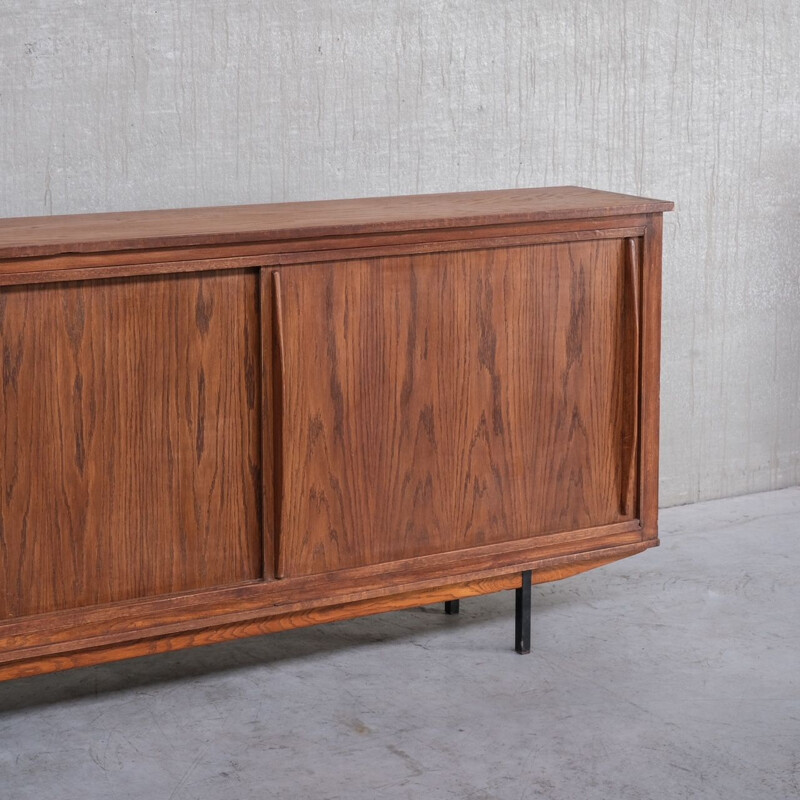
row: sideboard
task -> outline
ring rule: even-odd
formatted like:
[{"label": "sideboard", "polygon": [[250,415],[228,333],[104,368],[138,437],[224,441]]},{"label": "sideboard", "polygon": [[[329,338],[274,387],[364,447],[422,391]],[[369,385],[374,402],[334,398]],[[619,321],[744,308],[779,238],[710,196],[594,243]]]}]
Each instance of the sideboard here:
[{"label": "sideboard", "polygon": [[576,187],[563,187],[211,208],[8,219],[0,221],[0,679],[20,677],[442,601],[455,614],[460,598],[516,588],[516,649],[524,653],[530,646],[530,587],[612,562],[658,544],[657,505],[662,214],[672,203]]}]

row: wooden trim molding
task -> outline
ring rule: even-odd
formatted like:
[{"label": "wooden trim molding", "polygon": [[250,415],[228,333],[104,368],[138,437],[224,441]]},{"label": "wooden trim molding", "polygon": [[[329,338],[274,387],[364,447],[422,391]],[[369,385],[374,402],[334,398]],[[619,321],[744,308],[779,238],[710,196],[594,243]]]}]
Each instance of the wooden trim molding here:
[{"label": "wooden trim molding", "polygon": [[[520,569],[509,573],[424,589],[407,591],[396,594],[371,597],[328,605],[323,604],[296,611],[273,614],[269,616],[218,623],[180,633],[141,637],[134,640],[92,645],[91,641],[83,642],[83,649],[27,657],[25,652],[20,652],[20,659],[10,663],[0,663],[0,681],[37,675],[78,667],[89,666],[223,642],[330,622],[339,621],[513,589],[520,584]],[[650,541],[603,549],[578,559],[551,559],[544,562],[533,573],[533,583],[542,583],[563,579],[641,552],[658,543]]]},{"label": "wooden trim molding", "polygon": [[0,258],[16,258],[67,253],[85,253],[170,247],[263,242],[320,237],[435,230],[453,228],[477,228],[491,223],[504,225],[612,217],[668,211],[673,207],[670,202],[570,186],[560,187],[318,201],[259,205],[23,218],[0,220]]},{"label": "wooden trim molding", "polygon": [[584,241],[642,235],[645,230],[640,217],[639,218],[596,220],[590,229],[578,229],[578,223],[541,223],[524,226],[488,226],[482,230],[437,232],[423,240],[419,234],[377,235],[358,240],[351,237],[332,237],[328,239],[280,242],[266,245],[226,245],[127,252],[115,252],[77,256],[73,255],[0,261],[0,286],[91,280],[106,278],[248,268],[346,260],[360,257],[431,253],[572,241]]},{"label": "wooden trim molding", "polygon": [[47,652],[68,648],[71,642],[99,637],[113,641],[137,636],[147,630],[171,631],[186,627],[203,627],[214,617],[244,619],[313,608],[323,597],[326,602],[339,604],[389,595],[398,590],[408,591],[439,586],[454,574],[464,579],[502,573],[523,563],[535,568],[554,559],[585,558],[600,550],[638,544],[643,540],[638,520],[577,532],[566,532],[517,541],[317,575],[273,581],[252,581],[233,587],[183,593],[146,600],[137,600],[6,621],[0,629],[0,663],[26,648],[45,648]]}]

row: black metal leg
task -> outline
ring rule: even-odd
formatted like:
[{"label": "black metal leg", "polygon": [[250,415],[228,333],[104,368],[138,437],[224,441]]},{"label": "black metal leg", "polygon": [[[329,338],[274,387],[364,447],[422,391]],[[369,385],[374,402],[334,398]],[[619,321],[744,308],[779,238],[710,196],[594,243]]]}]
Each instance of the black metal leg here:
[{"label": "black metal leg", "polygon": [[530,650],[531,622],[531,570],[522,571],[522,586],[516,589],[515,640],[515,649],[518,654],[528,654]]},{"label": "black metal leg", "polygon": [[444,605],[445,609],[445,614],[452,615],[458,614],[460,609],[459,599],[453,599],[455,600],[445,601]]}]

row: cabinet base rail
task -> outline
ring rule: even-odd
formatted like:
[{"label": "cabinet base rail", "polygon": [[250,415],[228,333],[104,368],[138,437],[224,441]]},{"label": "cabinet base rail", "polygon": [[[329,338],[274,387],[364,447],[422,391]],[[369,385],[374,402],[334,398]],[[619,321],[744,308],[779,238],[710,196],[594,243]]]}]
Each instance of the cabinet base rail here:
[{"label": "cabinet base rail", "polygon": [[522,591],[521,626],[517,641],[527,639],[530,643],[530,595],[528,591],[528,631],[525,633],[525,571],[530,575],[530,584],[536,584],[562,579],[643,551],[659,544],[657,539],[595,551],[578,559],[574,556],[539,561],[537,566],[520,565],[521,569],[497,575],[477,577],[452,584],[426,586],[391,594],[330,603],[316,607],[297,609],[255,618],[242,618],[237,614],[161,624],[149,630],[113,631],[108,623],[104,622],[89,629],[65,628],[58,637],[52,632],[46,644],[33,644],[30,632],[3,636],[0,626],[0,681],[36,675],[211,644],[401,609],[448,602],[452,611],[456,611],[458,600],[513,589]]}]

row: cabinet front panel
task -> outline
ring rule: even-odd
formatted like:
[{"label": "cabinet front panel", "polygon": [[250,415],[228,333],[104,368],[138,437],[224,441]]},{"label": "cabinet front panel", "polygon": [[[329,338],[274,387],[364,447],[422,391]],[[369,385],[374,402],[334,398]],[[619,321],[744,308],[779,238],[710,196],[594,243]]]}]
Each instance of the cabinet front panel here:
[{"label": "cabinet front panel", "polygon": [[0,344],[3,366],[0,400],[0,618],[6,618],[242,582],[261,577],[259,315],[256,273],[230,272],[0,289]]},{"label": "cabinet front panel", "polygon": [[637,360],[634,270],[625,240],[594,241],[371,259],[285,268],[280,271],[281,338],[283,355],[282,502],[278,567],[286,575],[312,574],[621,521],[635,516]]}]

